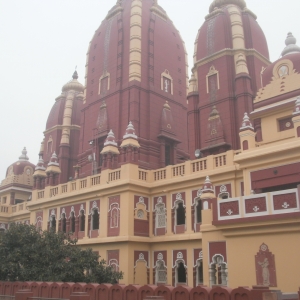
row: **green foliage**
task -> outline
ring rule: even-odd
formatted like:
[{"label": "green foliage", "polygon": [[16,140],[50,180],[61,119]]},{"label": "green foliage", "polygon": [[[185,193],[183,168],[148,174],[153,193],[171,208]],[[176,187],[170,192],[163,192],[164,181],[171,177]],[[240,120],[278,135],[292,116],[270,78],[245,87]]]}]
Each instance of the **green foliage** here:
[{"label": "green foliage", "polygon": [[99,255],[95,254],[91,249],[82,249],[76,245],[76,240],[72,239],[69,234],[60,233],[56,233],[49,231],[37,231],[35,226],[22,224],[12,224],[8,230],[0,236],[0,280],[21,281],[51,281],[74,282],[115,283],[123,277],[123,273],[115,271],[111,266],[107,266],[105,260],[99,260]]}]

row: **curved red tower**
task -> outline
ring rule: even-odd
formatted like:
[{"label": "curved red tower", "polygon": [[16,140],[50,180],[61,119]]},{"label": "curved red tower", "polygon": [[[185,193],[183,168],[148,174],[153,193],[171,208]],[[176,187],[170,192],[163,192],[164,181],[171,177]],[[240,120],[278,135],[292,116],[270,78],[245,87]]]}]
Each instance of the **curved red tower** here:
[{"label": "curved red tower", "polygon": [[216,154],[231,149],[239,149],[239,144],[238,130],[245,112],[251,112],[253,108],[253,99],[257,91],[261,86],[261,73],[269,63],[269,55],[266,40],[263,32],[256,21],[256,16],[247,8],[244,0],[215,0],[211,5],[204,23],[199,30],[195,45],[193,74],[190,83],[188,98],[189,105],[188,114],[189,151],[192,158],[196,149],[200,149],[203,155]]},{"label": "curved red tower", "polygon": [[[120,146],[128,124],[132,121],[140,146],[139,151],[138,164],[141,168],[152,169],[163,167],[169,164],[174,164],[188,158],[187,127],[187,56],[184,44],[178,32],[164,10],[159,6],[155,0],[121,0],[110,10],[91,40],[87,55],[85,97],[81,117],[80,146],[79,153],[80,176],[87,176],[101,171],[102,161],[100,153],[103,148],[105,140],[110,130],[114,132],[116,143]],[[118,166],[122,163],[119,158]]]},{"label": "curved red tower", "polygon": [[79,146],[80,116],[82,105],[84,86],[78,82],[78,76],[76,70],[73,75],[73,79],[63,86],[61,95],[56,98],[53,106],[49,114],[44,133],[44,140],[41,147],[39,155],[46,167],[50,163],[53,155],[58,157],[61,173],[57,174],[57,178],[54,182],[50,184],[49,177],[45,184],[55,185],[53,184],[66,183],[69,179],[74,177],[74,167],[77,163],[77,159]]}]

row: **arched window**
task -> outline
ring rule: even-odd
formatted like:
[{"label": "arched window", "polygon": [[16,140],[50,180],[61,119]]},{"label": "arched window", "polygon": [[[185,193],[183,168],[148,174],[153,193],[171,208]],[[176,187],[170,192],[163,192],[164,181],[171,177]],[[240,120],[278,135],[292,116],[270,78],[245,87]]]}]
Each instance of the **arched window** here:
[{"label": "arched window", "polygon": [[56,232],[56,219],[55,215],[51,215],[50,220],[50,229],[52,232]]},{"label": "arched window", "polygon": [[51,134],[50,136],[47,143],[47,154],[50,155],[53,153],[52,148],[53,144],[53,140]]},{"label": "arched window", "polygon": [[196,221],[197,223],[201,223],[202,221],[202,203],[201,199],[197,199],[199,200],[196,200]]},{"label": "arched window", "polygon": [[197,285],[202,284],[203,284],[203,261],[202,259],[197,261],[196,276],[196,281]]},{"label": "arched window", "polygon": [[43,221],[41,216],[40,216],[36,218],[36,229],[38,230],[42,230],[42,223]]},{"label": "arched window", "polygon": [[61,216],[61,228],[62,232],[66,233],[66,216],[64,212]]},{"label": "arched window", "polygon": [[6,230],[5,226],[6,225],[2,224],[0,226],[0,235],[2,235]]},{"label": "arched window", "polygon": [[74,211],[71,212],[70,221],[70,230],[73,234],[75,231],[75,216]]},{"label": "arched window", "polygon": [[218,198],[222,199],[226,199],[230,198],[230,195],[227,189],[227,186],[226,185],[222,185],[221,187],[220,185],[220,193],[218,194]]},{"label": "arched window", "polygon": [[156,265],[155,282],[156,280],[155,284],[166,284],[167,282],[167,269],[165,265],[163,260],[157,260]]},{"label": "arched window", "polygon": [[79,217],[79,221],[80,231],[85,231],[85,217],[84,210],[81,210],[80,213]]},{"label": "arched window", "polygon": [[166,226],[166,213],[165,204],[161,202],[155,205],[155,228],[165,228]]},{"label": "arched window", "polygon": [[92,225],[91,223],[92,230],[98,230],[99,228],[99,213],[97,208],[96,208],[92,210],[92,220],[91,218]]},{"label": "arched window", "polygon": [[110,218],[110,228],[118,228],[119,226],[119,205],[114,203],[114,204],[111,205]]},{"label": "arched window", "polygon": [[185,209],[183,205],[183,202],[179,202],[177,205],[176,212],[176,225],[184,225],[185,223]]},{"label": "arched window", "polygon": [[203,284],[203,262],[201,259],[199,262],[198,260],[197,275],[197,284]]},{"label": "arched window", "polygon": [[222,255],[218,254],[216,255],[214,255],[212,259],[212,263],[210,265],[209,271],[210,281],[210,285],[217,285],[215,284],[227,286],[228,278],[228,274],[227,265],[225,261],[224,263],[224,258]]},{"label": "arched window", "polygon": [[176,284],[179,283],[186,283],[186,269],[183,262],[181,261],[179,262],[178,262],[176,270],[176,278],[177,276]]},{"label": "arched window", "polygon": [[248,142],[247,140],[244,140],[242,144],[243,151],[244,150],[248,150],[249,149]]},{"label": "arched window", "polygon": [[119,267],[118,262],[116,259],[111,259],[110,261],[109,259],[109,264],[114,270],[114,271],[118,272],[119,271]]}]

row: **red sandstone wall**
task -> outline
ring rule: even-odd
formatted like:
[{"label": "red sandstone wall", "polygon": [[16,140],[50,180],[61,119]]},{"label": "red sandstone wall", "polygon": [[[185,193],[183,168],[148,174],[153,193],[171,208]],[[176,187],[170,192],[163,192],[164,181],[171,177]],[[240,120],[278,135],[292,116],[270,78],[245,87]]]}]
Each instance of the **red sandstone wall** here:
[{"label": "red sandstone wall", "polygon": [[[220,299],[229,300],[237,300],[242,298],[245,300],[263,300],[263,293],[269,293],[273,291],[266,287],[261,286],[245,287],[240,287],[233,289],[227,287],[217,286],[211,288],[204,286],[198,286],[193,288],[183,285],[175,287],[170,286],[140,285],[97,284],[50,282],[0,282],[0,295],[16,296],[16,300],[26,300],[30,297],[42,297],[71,299],[80,298],[86,300],[98,300],[102,299],[111,300],[142,300],[156,296],[160,297],[165,300],[199,300],[197,299],[208,300]],[[289,294],[288,299],[297,300],[297,293]],[[283,293],[282,299],[287,299]],[[76,295],[73,293],[81,293]],[[293,294],[295,298],[291,297]]]}]

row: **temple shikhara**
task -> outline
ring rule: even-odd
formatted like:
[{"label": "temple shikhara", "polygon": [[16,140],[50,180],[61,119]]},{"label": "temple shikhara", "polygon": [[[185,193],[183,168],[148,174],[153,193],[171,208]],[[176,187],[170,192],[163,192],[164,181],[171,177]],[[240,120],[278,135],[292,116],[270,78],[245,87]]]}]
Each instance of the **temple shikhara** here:
[{"label": "temple shikhara", "polygon": [[[72,79],[63,86],[60,95],[55,99],[45,126],[44,138],[37,153],[30,153],[31,163],[25,147],[17,161],[9,166],[0,187],[0,231],[5,231],[12,222],[28,223],[44,230],[72,232],[81,247],[91,247],[116,269],[124,272],[124,278],[119,282],[126,284],[186,285],[193,287],[202,284],[209,286],[222,285],[233,287],[258,285],[290,292],[298,290],[300,282],[300,48],[292,32],[282,37],[282,49],[278,49],[279,60],[271,63],[266,39],[248,0],[249,9],[244,0],[213,0],[195,39],[194,49],[186,49],[184,42],[175,26],[157,0],[118,0],[94,34],[88,47],[85,75],[74,72]],[[194,59],[191,75],[188,68],[187,50]]]}]

